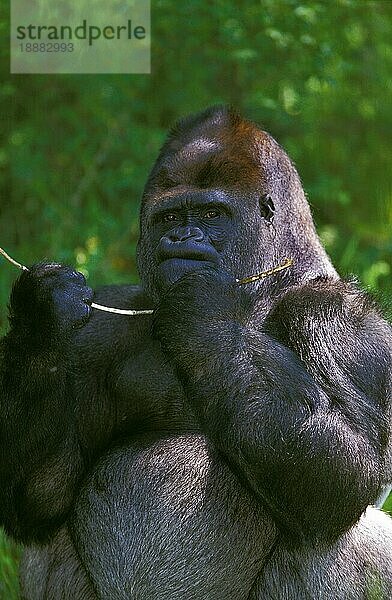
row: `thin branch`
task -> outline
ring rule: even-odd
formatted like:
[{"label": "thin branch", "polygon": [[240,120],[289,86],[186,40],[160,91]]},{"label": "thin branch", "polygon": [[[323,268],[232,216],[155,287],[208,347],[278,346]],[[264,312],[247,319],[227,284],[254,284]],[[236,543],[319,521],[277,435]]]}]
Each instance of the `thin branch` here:
[{"label": "thin branch", "polygon": [[[144,314],[152,314],[154,310],[130,310],[120,309],[109,307],[94,303],[91,303],[91,307],[95,308],[95,309],[116,314],[127,315],[132,316]],[[4,250],[0,246],[0,254],[12,264],[18,268],[24,271],[29,271],[29,269],[25,266],[15,260]]]},{"label": "thin branch", "polygon": [[238,284],[241,285],[255,282],[271,275],[281,271],[293,265],[293,259],[288,258],[282,264],[261,273],[243,278],[237,281]]},{"label": "thin branch", "polygon": [[[242,285],[255,282],[290,267],[293,263],[293,259],[286,259],[282,264],[263,272],[237,280],[238,285]],[[134,310],[130,309],[128,310],[109,307],[95,303],[91,303],[91,307],[106,312],[117,314],[131,316],[149,314],[153,314],[153,310]],[[18,262],[11,257],[0,246],[0,254],[12,264],[23,271],[30,271],[27,267]]]},{"label": "thin branch", "polygon": [[18,268],[25,271],[26,271],[30,270],[25,266],[15,260],[11,257],[0,247],[0,254],[12,264]]},{"label": "thin branch", "polygon": [[134,315],[149,314],[153,314],[153,310],[131,310],[121,309],[109,307],[95,303],[91,303],[91,307],[106,312],[123,315],[128,315],[132,316]]}]

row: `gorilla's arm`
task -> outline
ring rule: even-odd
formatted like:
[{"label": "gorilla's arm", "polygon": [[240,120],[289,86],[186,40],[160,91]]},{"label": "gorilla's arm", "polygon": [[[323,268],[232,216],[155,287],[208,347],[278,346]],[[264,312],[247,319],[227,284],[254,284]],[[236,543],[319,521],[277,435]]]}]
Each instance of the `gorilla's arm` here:
[{"label": "gorilla's arm", "polygon": [[376,499],[382,482],[388,433],[386,404],[391,392],[391,329],[373,310],[361,293],[345,283],[321,282],[304,286],[286,294],[269,315],[264,315],[262,304],[251,299],[248,293],[215,272],[193,274],[184,278],[170,290],[157,313],[155,330],[171,357],[176,361],[190,400],[195,406],[207,435],[224,454],[231,465],[269,509],[280,524],[298,540],[304,537],[334,538],[358,519],[367,505]]},{"label": "gorilla's arm", "polygon": [[[74,381],[70,376],[69,359],[72,327],[86,318],[86,306],[82,301],[83,281],[69,269],[64,268],[61,274],[62,286],[75,293],[68,297],[68,303],[58,295],[58,311],[53,310],[56,302],[52,302],[53,282],[57,281],[59,274],[58,265],[37,265],[29,272],[23,273],[14,288],[10,304],[10,331],[0,344],[0,405],[1,409],[0,430],[1,457],[0,466],[0,520],[10,535],[23,541],[45,539],[47,533],[57,527],[64,519],[72,499],[74,487],[82,471],[82,460],[76,436]],[[61,319],[61,308],[66,311]],[[56,284],[57,292],[62,288]]]},{"label": "gorilla's arm", "polygon": [[1,451],[0,474],[0,522],[14,538],[25,541],[45,539],[48,532],[56,528],[64,519],[72,499],[73,491],[81,470],[81,456],[76,438],[73,414],[73,395],[66,369],[66,361],[62,349],[53,347],[44,352],[37,351],[31,356],[23,339],[12,332],[0,344],[0,398],[1,416],[0,429]]},{"label": "gorilla's arm", "polygon": [[[63,523],[67,516],[86,470],[101,452],[114,440],[117,416],[113,390],[109,390],[109,372],[116,363],[118,380],[125,358],[132,364],[132,342],[135,338],[133,325],[141,326],[141,321],[135,322],[96,312],[86,326],[90,311],[85,301],[91,300],[92,292],[85,284],[83,276],[64,266],[53,264],[38,264],[22,275],[14,285],[10,303],[10,331],[0,342],[0,522],[13,537],[24,542],[44,540]],[[115,286],[97,293],[99,302],[127,307],[129,302],[137,302],[132,286]],[[121,403],[121,424],[129,428],[127,419],[133,424],[135,409],[128,396],[128,403]]]}]

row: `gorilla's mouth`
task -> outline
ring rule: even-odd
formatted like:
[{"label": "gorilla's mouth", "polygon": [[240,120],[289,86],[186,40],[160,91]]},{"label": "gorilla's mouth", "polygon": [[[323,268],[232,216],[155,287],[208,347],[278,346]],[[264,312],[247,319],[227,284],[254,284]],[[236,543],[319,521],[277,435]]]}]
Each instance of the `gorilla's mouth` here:
[{"label": "gorilla's mouth", "polygon": [[172,240],[167,237],[163,237],[160,241],[157,250],[157,256],[159,264],[157,274],[158,286],[164,289],[177,281],[186,274],[199,270],[208,263],[218,264],[220,260],[219,252],[206,240],[198,240],[191,237],[178,240]]},{"label": "gorilla's mouth", "polygon": [[185,258],[173,258],[162,261],[159,266],[161,270],[168,272],[172,271],[185,270],[189,271],[201,267],[203,263],[209,262],[201,259]]},{"label": "gorilla's mouth", "polygon": [[166,239],[160,242],[158,254],[159,265],[158,268],[158,280],[160,283],[160,287],[164,288],[176,282],[183,276],[187,274],[201,269],[207,262],[217,264],[219,261],[219,254],[211,245],[190,240],[173,242]]},{"label": "gorilla's mouth", "polygon": [[173,242],[167,239],[160,242],[158,256],[160,264],[165,261],[180,259],[184,261],[200,261],[219,262],[219,254],[211,245],[198,242],[193,242],[189,240],[183,242],[179,241]]},{"label": "gorilla's mouth", "polygon": [[162,260],[159,265],[157,271],[157,276],[158,286],[164,289],[168,286],[172,285],[182,277],[187,274],[198,271],[208,262],[206,258],[193,258],[191,255],[186,258],[182,257],[173,257]]}]

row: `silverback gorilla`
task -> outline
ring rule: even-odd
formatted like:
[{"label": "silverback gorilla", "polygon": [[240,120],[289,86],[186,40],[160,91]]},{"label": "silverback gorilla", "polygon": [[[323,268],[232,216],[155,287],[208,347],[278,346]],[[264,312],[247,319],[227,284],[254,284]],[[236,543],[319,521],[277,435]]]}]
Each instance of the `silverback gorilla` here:
[{"label": "silverback gorilla", "polygon": [[[269,135],[227,108],[213,108],[179,122],[172,130],[152,170],[143,195],[138,263],[142,286],[111,286],[96,291],[95,301],[120,308],[154,309],[154,314],[125,317],[91,310],[92,293],[81,275],[66,266],[41,262],[19,276],[10,299],[10,330],[1,345],[1,520],[9,534],[26,545],[21,572],[24,599],[240,600],[355,599],[392,598],[392,525],[389,517],[370,507],[391,477],[390,425],[391,419],[392,332],[371,301],[354,284],[340,279],[319,241],[298,175],[286,154]],[[254,283],[239,285],[237,280],[280,265],[286,257],[293,259],[293,266]]]}]

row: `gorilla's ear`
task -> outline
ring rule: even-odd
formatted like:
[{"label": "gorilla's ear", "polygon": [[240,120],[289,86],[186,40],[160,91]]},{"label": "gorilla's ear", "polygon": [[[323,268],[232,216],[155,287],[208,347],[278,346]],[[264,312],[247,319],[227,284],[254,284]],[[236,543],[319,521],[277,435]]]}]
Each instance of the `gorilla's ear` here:
[{"label": "gorilla's ear", "polygon": [[275,207],[271,197],[267,193],[260,196],[259,202],[261,215],[266,221],[268,225],[272,224],[273,222],[275,211]]}]

